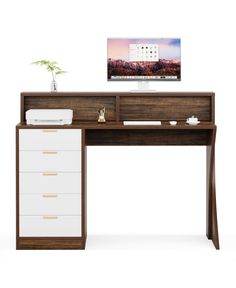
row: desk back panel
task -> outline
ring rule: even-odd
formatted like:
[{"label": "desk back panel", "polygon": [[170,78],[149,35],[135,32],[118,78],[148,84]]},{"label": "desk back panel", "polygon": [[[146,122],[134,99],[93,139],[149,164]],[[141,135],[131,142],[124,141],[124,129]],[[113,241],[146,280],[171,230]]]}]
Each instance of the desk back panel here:
[{"label": "desk back panel", "polygon": [[[57,93],[54,93],[47,97],[41,96],[29,96],[24,99],[23,113],[30,109],[73,109],[73,119],[83,121],[96,121],[98,117],[98,109],[102,107],[102,106],[106,107],[106,119],[109,121],[116,121],[115,107],[115,103],[116,99],[115,96],[111,97],[96,96],[92,96],[84,97],[79,95],[75,97],[73,96],[60,96],[58,97]],[[26,117],[23,114],[22,117]],[[22,120],[25,121],[25,119]]]},{"label": "desk back panel", "polygon": [[163,145],[167,146],[172,145],[172,146],[177,145],[179,146],[184,145],[194,145],[198,146],[203,145],[209,145],[211,140],[209,130],[187,130],[176,130],[145,129],[87,129],[85,135],[85,141],[86,145],[111,146],[130,146],[128,145],[137,146],[135,145],[142,146]]},{"label": "desk back panel", "polygon": [[183,121],[187,118],[193,115],[197,117],[202,121],[211,122],[212,117],[211,112],[211,98],[207,96],[196,97],[196,96],[181,97],[177,96],[149,96],[145,97],[141,96],[129,96],[125,97],[121,97],[120,102],[120,120],[161,120],[166,121],[171,120]]},{"label": "desk back panel", "polygon": [[106,110],[106,121],[112,121],[137,120],[171,120],[184,121],[193,115],[199,118],[200,121],[214,123],[214,93],[208,92],[171,92],[149,93],[114,92],[58,92],[54,93],[42,92],[23,92],[21,95],[21,122],[25,122],[25,112],[29,109],[73,109],[73,120],[80,121],[97,121],[98,115],[98,110],[101,106],[105,106]]}]

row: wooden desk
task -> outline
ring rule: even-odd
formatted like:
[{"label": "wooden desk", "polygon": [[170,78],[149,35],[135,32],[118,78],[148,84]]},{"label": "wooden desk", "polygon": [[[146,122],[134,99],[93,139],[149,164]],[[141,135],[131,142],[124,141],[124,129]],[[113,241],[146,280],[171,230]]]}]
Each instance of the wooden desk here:
[{"label": "wooden desk", "polygon": [[[17,249],[85,249],[87,232],[86,225],[86,172],[87,168],[86,157],[86,147],[90,145],[202,145],[206,146],[207,183],[206,196],[206,234],[208,239],[212,240],[216,249],[219,249],[219,242],[217,220],[215,181],[215,148],[216,126],[214,123],[214,93],[203,92],[201,93],[186,92],[170,93],[148,93],[96,92],[73,92],[43,93],[29,92],[21,94],[21,123],[16,126],[16,153],[17,157],[16,166],[17,187],[16,192],[17,203],[16,208],[17,225],[16,230],[16,243]],[[19,169],[19,131],[22,129],[81,129],[82,133],[81,165],[82,169],[81,188],[82,221],[81,237],[24,237],[20,236],[19,204],[20,200]],[[66,108],[73,109],[74,117],[73,125],[63,126],[29,126],[25,125],[25,112],[29,109],[39,109],[42,108]],[[123,120],[162,120],[162,126],[123,126]],[[106,106],[106,124],[97,124],[97,109],[102,106]],[[198,126],[190,126],[184,123],[186,119],[192,115],[197,116],[201,122]],[[178,120],[177,126],[170,126],[168,120]]]}]

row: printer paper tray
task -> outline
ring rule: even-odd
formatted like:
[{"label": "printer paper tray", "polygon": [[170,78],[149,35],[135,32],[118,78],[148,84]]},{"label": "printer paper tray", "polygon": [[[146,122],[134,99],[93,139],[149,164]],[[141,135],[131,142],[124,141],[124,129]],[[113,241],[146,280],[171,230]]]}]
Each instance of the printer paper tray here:
[{"label": "printer paper tray", "polygon": [[68,125],[72,123],[72,121],[70,120],[34,120],[31,119],[27,120],[27,125]]}]

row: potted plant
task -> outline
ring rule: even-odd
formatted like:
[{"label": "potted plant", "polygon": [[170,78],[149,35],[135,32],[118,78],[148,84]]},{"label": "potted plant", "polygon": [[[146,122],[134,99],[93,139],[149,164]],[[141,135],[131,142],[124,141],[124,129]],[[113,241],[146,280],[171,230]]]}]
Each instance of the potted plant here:
[{"label": "potted plant", "polygon": [[55,61],[44,60],[40,60],[38,61],[32,62],[31,64],[42,66],[46,68],[47,70],[48,71],[52,73],[52,77],[51,90],[52,92],[56,92],[57,90],[56,75],[63,74],[67,72],[67,71],[62,70],[59,66],[58,68],[58,63]]}]

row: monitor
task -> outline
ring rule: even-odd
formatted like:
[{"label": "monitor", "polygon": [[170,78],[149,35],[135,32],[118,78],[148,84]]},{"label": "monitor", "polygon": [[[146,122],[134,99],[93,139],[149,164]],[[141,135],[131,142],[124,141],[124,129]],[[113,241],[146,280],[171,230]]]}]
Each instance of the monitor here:
[{"label": "monitor", "polygon": [[181,47],[180,49],[181,42],[179,38],[108,38],[107,43],[107,80],[111,81],[181,81]]}]

